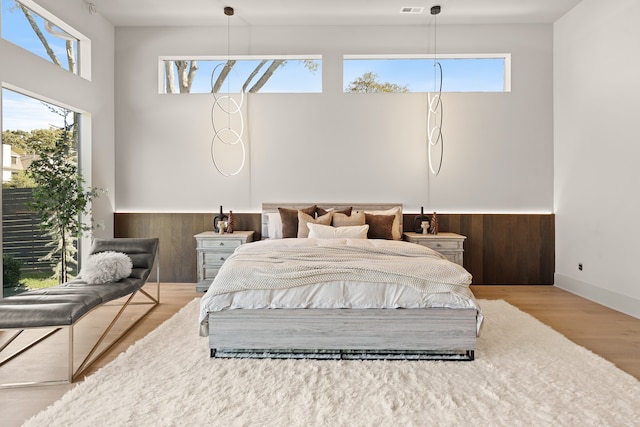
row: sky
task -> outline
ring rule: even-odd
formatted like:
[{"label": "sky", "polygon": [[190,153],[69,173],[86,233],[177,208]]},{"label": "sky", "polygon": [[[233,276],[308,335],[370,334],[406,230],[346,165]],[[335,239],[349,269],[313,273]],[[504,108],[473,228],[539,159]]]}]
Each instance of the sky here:
[{"label": "sky", "polygon": [[[297,59],[290,59],[277,70],[260,92],[265,93],[318,93],[322,91],[322,73],[321,60],[317,61],[319,65],[318,69],[314,71],[305,68],[303,60]],[[196,93],[210,93],[211,89],[212,71],[214,81],[220,73],[222,66],[216,67],[217,65],[226,63],[226,59],[222,60],[197,60],[198,68],[191,92]],[[259,63],[259,58],[249,60],[238,60],[225,80],[222,92],[238,93],[246,80]],[[256,83],[258,77],[254,77],[249,87]],[[261,71],[266,70],[269,63],[262,67]]]},{"label": "sky", "polygon": [[[434,60],[427,58],[416,58],[412,59],[349,59],[344,61],[343,70],[343,86],[365,73],[370,71],[375,73],[379,82],[387,82],[399,84],[408,88],[409,92],[423,92],[436,91],[439,86],[439,72],[434,77]],[[464,58],[457,59],[439,58],[437,62],[441,63],[443,71],[442,92],[502,92],[504,87],[504,58]]]},{"label": "sky", "polygon": [[7,89],[2,89],[2,130],[22,130],[29,131],[37,129],[48,129],[52,126],[59,127],[63,127],[64,122],[63,117],[50,111],[44,102]]}]

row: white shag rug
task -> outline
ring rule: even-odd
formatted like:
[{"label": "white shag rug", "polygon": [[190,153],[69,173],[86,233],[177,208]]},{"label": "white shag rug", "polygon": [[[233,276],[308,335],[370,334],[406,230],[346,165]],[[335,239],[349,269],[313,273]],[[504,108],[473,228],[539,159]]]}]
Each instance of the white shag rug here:
[{"label": "white shag rug", "polygon": [[577,345],[525,313],[503,301],[480,300],[486,319],[473,362],[272,360],[209,359],[207,339],[197,336],[198,300],[194,300],[173,317],[69,392],[51,406],[26,422],[25,426],[323,426],[640,426],[640,382],[600,357]]}]

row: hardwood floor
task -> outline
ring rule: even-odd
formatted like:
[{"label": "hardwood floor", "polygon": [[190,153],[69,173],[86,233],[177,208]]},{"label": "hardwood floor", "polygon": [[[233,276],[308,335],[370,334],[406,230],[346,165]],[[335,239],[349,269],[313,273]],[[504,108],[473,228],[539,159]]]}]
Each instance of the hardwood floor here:
[{"label": "hardwood floor", "polygon": [[619,368],[640,380],[640,319],[621,313],[552,286],[472,286],[472,290],[478,299],[502,299],[528,313],[565,336],[577,344],[586,348],[615,364]]},{"label": "hardwood floor", "polygon": [[[640,320],[620,313],[551,286],[491,286],[484,285],[471,288],[478,299],[503,299],[540,320],[577,343],[589,349],[615,364],[621,369],[640,379]],[[112,360],[132,344],[154,329],[193,299],[203,295],[195,291],[195,284],[164,283],[162,287],[160,304],[127,336],[86,371],[92,373]],[[26,420],[59,399],[72,385],[48,386],[0,390],[0,415],[3,427],[19,426]],[[0,381],[5,382],[7,376],[33,373],[34,366],[48,366],[58,373],[64,372],[64,357],[56,359],[55,354],[66,354],[65,337],[60,336],[58,341],[44,342],[38,346],[38,351],[32,351],[0,368]],[[98,327],[108,321],[108,308],[103,312],[97,310],[81,322],[85,322],[76,342],[80,348],[85,334],[95,334]],[[52,374],[45,371],[35,372],[39,375]],[[45,358],[48,365],[42,363]]]}]

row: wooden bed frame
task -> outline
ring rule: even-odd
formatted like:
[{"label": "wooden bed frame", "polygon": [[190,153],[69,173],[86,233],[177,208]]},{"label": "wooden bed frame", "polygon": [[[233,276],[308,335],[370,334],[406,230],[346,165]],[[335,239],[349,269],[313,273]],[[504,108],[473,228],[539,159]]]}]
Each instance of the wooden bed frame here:
[{"label": "wooden bed frame", "polygon": [[[258,358],[368,359],[405,359],[474,360],[477,332],[477,311],[473,309],[430,308],[426,309],[298,309],[282,310],[266,309],[244,310],[226,310],[209,314],[209,341],[211,357]],[[362,210],[385,210],[402,205],[398,204],[371,204],[317,203],[320,207],[337,209],[349,206]],[[267,232],[266,213],[277,212],[277,207],[301,209],[316,203],[283,204],[269,203],[263,205],[263,233]]]}]

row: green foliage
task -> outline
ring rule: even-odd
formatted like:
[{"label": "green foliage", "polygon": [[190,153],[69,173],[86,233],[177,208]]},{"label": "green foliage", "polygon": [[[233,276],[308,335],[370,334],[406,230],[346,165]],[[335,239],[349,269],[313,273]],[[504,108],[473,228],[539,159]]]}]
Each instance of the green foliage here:
[{"label": "green foliage", "polygon": [[[2,136],[2,143],[11,146],[11,150],[22,157],[23,165],[26,160],[48,151],[55,149],[56,144],[58,140],[64,137],[62,129],[52,127],[49,129],[38,129],[30,131],[16,130],[11,130],[3,131]],[[11,181],[3,184],[3,188],[33,188],[36,184],[32,177],[25,171],[20,171],[13,174]]]},{"label": "green foliage", "polygon": [[21,283],[21,287],[25,290],[42,289],[51,287],[56,285],[58,282],[57,278],[52,278],[51,273],[46,271],[40,272],[26,271],[22,277]]},{"label": "green foliage", "polygon": [[2,188],[32,188],[36,186],[35,182],[31,176],[25,171],[19,171],[12,175],[11,181],[2,184]]},{"label": "green foliage", "polygon": [[15,147],[22,147],[22,143],[28,136],[29,132],[20,130],[10,131],[11,130],[6,130],[2,132],[2,143],[4,144],[11,145],[14,151],[19,152]]},{"label": "green foliage", "polygon": [[347,92],[360,93],[401,93],[408,92],[408,87],[388,82],[381,83],[377,81],[378,76],[372,72],[368,72],[350,82],[346,89]]},{"label": "green foliage", "polygon": [[[67,135],[64,135],[68,132],[63,129],[53,127],[48,129],[38,129],[31,131],[30,136],[25,141],[25,151],[28,153],[39,153],[43,148],[48,149],[53,149],[60,139],[64,139]],[[69,141],[71,144],[73,141]]]},{"label": "green foliage", "polygon": [[85,213],[89,203],[96,195],[96,191],[92,189],[84,191],[83,187],[84,181],[75,163],[69,160],[65,147],[61,145],[52,150],[43,153],[43,157],[34,161],[28,168],[28,173],[36,184],[32,194],[34,199],[30,207],[37,211],[44,228],[48,230],[55,230],[61,234],[64,229],[73,235],[77,235],[84,230],[83,225],[78,220],[78,215]]},{"label": "green foliage", "polygon": [[50,260],[59,259],[57,270],[60,283],[67,281],[68,273],[72,271],[70,264],[75,263],[75,241],[82,235],[90,231],[91,227],[81,222],[80,215],[89,214],[89,208],[91,200],[97,197],[99,189],[93,188],[84,189],[84,180],[78,169],[75,150],[73,126],[67,126],[67,117],[68,111],[64,111],[65,126],[59,134],[58,138],[52,146],[45,144],[37,147],[38,158],[31,163],[27,170],[36,185],[33,190],[33,202],[28,206],[35,211],[39,218],[41,228],[47,231],[55,242],[51,251],[45,258]]},{"label": "green foliage", "polygon": [[20,285],[21,275],[21,263],[12,257],[8,255],[3,255],[3,288],[11,288],[16,287]]},{"label": "green foliage", "polygon": [[[76,257],[77,251],[76,244],[78,235],[72,235],[66,230],[64,239],[60,238],[59,231],[53,228],[46,232],[53,239],[46,246],[51,248],[50,252],[39,260],[42,261],[52,261],[53,278],[68,277],[62,281],[67,281],[69,274],[76,275],[78,263]],[[63,252],[66,262],[56,262],[56,260],[62,258]],[[83,230],[89,231],[89,227]]]},{"label": "green foliage", "polygon": [[317,72],[317,71],[319,67],[319,61],[313,60],[303,60],[304,65],[306,69],[313,73]]},{"label": "green foliage", "polygon": [[61,138],[63,130],[58,128],[52,127],[48,129],[39,129],[30,131],[16,130],[7,130],[2,132],[2,140],[3,144],[11,145],[13,151],[19,154],[35,154],[39,152],[44,148],[51,148],[55,146],[57,140]]}]

